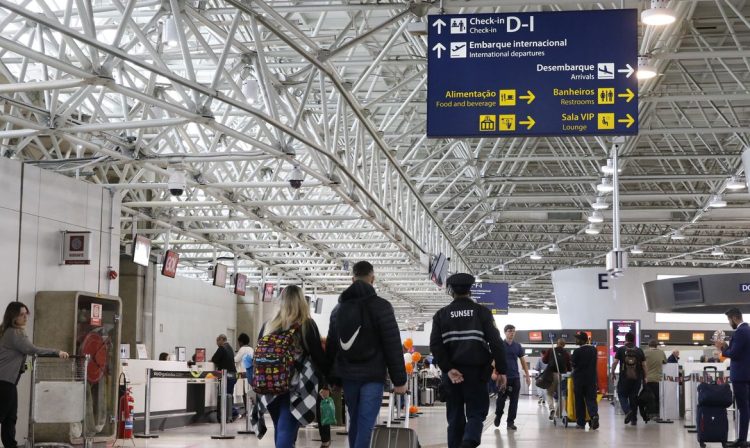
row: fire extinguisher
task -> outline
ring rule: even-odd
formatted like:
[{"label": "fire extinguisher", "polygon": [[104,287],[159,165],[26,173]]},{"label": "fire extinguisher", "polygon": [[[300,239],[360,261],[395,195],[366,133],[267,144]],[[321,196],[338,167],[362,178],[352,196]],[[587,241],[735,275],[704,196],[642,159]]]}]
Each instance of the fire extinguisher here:
[{"label": "fire extinguisher", "polygon": [[124,380],[124,384],[120,383],[120,393],[119,410],[118,439],[133,439],[133,426],[134,422],[133,417],[134,403],[134,399],[131,388],[127,384],[127,380],[122,373],[120,380]]}]

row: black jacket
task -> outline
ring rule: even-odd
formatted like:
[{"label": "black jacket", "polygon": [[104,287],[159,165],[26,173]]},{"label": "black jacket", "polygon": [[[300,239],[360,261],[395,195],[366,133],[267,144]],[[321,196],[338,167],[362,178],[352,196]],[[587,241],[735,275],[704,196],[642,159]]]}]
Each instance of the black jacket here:
[{"label": "black jacket", "polygon": [[580,384],[592,384],[596,385],[598,383],[597,372],[597,352],[595,346],[586,344],[573,351],[572,357],[573,375],[574,381],[580,382]]},{"label": "black jacket", "polygon": [[218,370],[226,370],[229,372],[236,372],[236,366],[234,360],[234,350],[228,342],[225,342],[220,348],[219,346],[210,361],[213,362]]},{"label": "black jacket", "polygon": [[394,386],[401,386],[406,384],[407,379],[399,330],[395,317],[392,305],[386,300],[378,296],[372,285],[362,281],[356,281],[339,296],[339,303],[351,300],[364,300],[377,334],[375,339],[379,341],[379,346],[375,356],[366,362],[358,363],[349,363],[339,351],[338,336],[336,322],[338,306],[332,311],[326,346],[326,353],[329,361],[333,366],[332,376],[341,379],[370,382],[385,382],[387,372]]},{"label": "black jacket", "polygon": [[489,309],[467,297],[454,299],[451,303],[437,312],[433,318],[433,324],[430,340],[430,349],[441,370],[445,373],[454,368],[460,371],[462,367],[479,368],[489,371],[490,362],[495,361],[495,370],[504,375],[507,369],[505,353],[505,344],[503,344],[493,316]]}]

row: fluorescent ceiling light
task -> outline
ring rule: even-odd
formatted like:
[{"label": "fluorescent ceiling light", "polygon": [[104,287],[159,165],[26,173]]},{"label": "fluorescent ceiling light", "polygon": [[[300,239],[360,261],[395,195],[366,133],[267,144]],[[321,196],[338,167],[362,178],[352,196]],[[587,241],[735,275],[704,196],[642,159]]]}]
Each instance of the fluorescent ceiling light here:
[{"label": "fluorescent ceiling light", "polygon": [[671,238],[673,240],[682,240],[686,239],[686,237],[680,230],[676,230],[672,233]]},{"label": "fluorescent ceiling light", "polygon": [[641,13],[641,20],[644,25],[663,26],[676,22],[676,15],[675,11],[667,7],[669,0],[651,0],[651,8],[643,10]]},{"label": "fluorescent ceiling light", "polygon": [[547,307],[546,305],[542,307],[542,310],[548,310],[550,309],[548,305]]},{"label": "fluorescent ceiling light", "polygon": [[724,200],[720,194],[716,194],[718,195],[713,195],[710,200],[708,206],[714,208],[722,208],[727,206],[727,202]]},{"label": "fluorescent ceiling light", "polygon": [[601,231],[601,227],[597,226],[593,224],[591,224],[586,227],[585,232],[586,234],[593,235],[598,235]]},{"label": "fluorescent ceiling light", "polygon": [[604,193],[608,193],[613,191],[614,187],[610,179],[605,177],[601,179],[601,183],[597,185],[597,191]]},{"label": "fluorescent ceiling light", "polygon": [[244,80],[242,87],[242,92],[244,96],[248,103],[253,104],[256,102],[259,96],[259,85],[257,81],[250,78]]},{"label": "fluorescent ceiling light", "polygon": [[745,183],[739,180],[737,176],[731,176],[728,180],[726,184],[726,188],[729,190],[740,190],[746,188],[746,187]]},{"label": "fluorescent ceiling light", "polygon": [[650,58],[646,57],[638,57],[638,70],[636,75],[639,80],[645,80],[653,78],[657,76],[656,68],[652,64]]},{"label": "fluorescent ceiling light", "polygon": [[609,208],[609,205],[604,197],[597,197],[596,201],[591,205],[593,210],[604,210]]},{"label": "fluorescent ceiling light", "polygon": [[553,243],[548,249],[548,251],[553,253],[558,252],[562,251],[561,250],[557,243]]},{"label": "fluorescent ceiling light", "polygon": [[176,20],[173,15],[167,17],[164,23],[164,42],[167,47],[176,47],[178,43],[178,33]]},{"label": "fluorescent ceiling light", "polygon": [[531,299],[527,296],[525,296],[521,299],[524,301],[528,301]]},{"label": "fluorescent ceiling light", "polygon": [[509,288],[509,292],[517,292],[518,290],[515,286],[511,285]]},{"label": "fluorescent ceiling light", "polygon": [[532,260],[538,260],[542,259],[542,257],[537,251],[533,251],[530,255],[529,258]]},{"label": "fluorescent ceiling light", "polygon": [[712,256],[722,256],[725,254],[722,248],[720,247],[714,247],[711,253]]},{"label": "fluorescent ceiling light", "polygon": [[522,306],[524,307],[528,307],[531,305],[527,303],[523,303]]},{"label": "fluorescent ceiling light", "polygon": [[598,211],[593,211],[587,218],[590,223],[602,223],[604,220],[602,213]]},{"label": "fluorescent ceiling light", "polygon": [[635,255],[644,253],[643,252],[643,251],[640,247],[640,246],[636,244],[631,248],[630,253]]}]

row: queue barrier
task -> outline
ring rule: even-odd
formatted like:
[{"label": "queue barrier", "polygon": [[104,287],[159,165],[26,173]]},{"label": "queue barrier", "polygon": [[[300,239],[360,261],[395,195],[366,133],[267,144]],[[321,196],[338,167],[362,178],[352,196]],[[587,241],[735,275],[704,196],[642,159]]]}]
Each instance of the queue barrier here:
[{"label": "queue barrier", "polygon": [[164,371],[147,368],[146,373],[145,395],[144,406],[144,432],[135,434],[135,438],[158,438],[158,435],[151,433],[150,422],[151,424],[151,392],[153,379],[174,379],[201,380],[208,382],[211,380],[218,379],[220,392],[218,416],[220,423],[220,434],[211,436],[212,439],[232,439],[236,436],[226,434],[226,391],[227,386],[226,384],[227,370],[215,371]]}]

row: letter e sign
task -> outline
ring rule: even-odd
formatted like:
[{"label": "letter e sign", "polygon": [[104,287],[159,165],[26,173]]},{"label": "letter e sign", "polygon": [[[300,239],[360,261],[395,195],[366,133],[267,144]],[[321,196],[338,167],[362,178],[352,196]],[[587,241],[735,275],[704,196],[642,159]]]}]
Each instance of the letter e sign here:
[{"label": "letter e sign", "polygon": [[608,284],[608,274],[604,273],[600,274],[598,274],[598,289],[602,290],[607,289],[609,289]]}]

